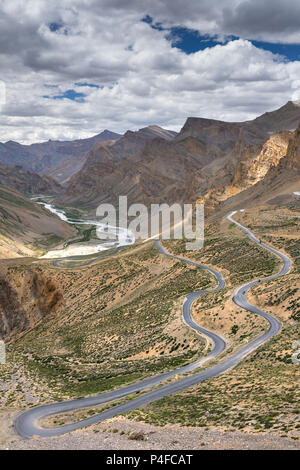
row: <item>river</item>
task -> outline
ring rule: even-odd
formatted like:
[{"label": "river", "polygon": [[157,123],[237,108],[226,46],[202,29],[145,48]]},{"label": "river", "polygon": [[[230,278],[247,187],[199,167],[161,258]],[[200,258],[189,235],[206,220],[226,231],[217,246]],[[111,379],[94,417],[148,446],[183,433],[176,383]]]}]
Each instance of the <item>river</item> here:
[{"label": "river", "polygon": [[118,247],[135,244],[135,236],[127,229],[104,224],[96,220],[90,219],[85,220],[81,219],[76,220],[70,219],[62,209],[55,208],[51,203],[43,201],[38,197],[31,199],[44,206],[48,210],[59,217],[63,221],[72,225],[85,225],[97,227],[97,235],[108,239],[108,241],[99,240],[99,244],[94,240],[90,242],[80,242],[72,244],[65,248],[52,250],[40,257],[42,258],[59,258],[63,257],[87,255],[96,253],[110,249],[114,247]]}]

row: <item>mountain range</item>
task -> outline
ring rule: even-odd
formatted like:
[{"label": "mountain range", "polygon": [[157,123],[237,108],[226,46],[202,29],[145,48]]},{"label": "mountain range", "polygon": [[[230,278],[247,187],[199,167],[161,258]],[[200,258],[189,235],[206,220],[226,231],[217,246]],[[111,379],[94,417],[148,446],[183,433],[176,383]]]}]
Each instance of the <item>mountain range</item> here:
[{"label": "mountain range", "polygon": [[280,159],[277,165],[272,165],[264,177],[257,181],[254,185],[234,196],[224,201],[218,208],[215,215],[219,216],[221,211],[224,214],[241,207],[252,207],[263,206],[267,204],[275,206],[288,205],[295,207],[299,207],[299,197],[293,194],[299,192],[300,184],[300,125],[290,136],[284,157]]},{"label": "mountain range", "polygon": [[15,166],[12,166],[0,164],[0,185],[4,185],[9,187],[20,192],[25,195],[29,196],[37,194],[56,194],[62,191],[62,187],[57,181],[50,177],[37,174],[30,171],[26,170],[19,165]]},{"label": "mountain range", "polygon": [[209,214],[227,199],[254,185],[262,179],[272,167],[276,167],[287,152],[288,144],[300,122],[300,105],[290,101],[278,110],[267,113],[251,121],[233,123],[201,118],[188,118],[180,132],[172,137],[163,133],[146,138],[145,128],[135,133],[127,132],[120,140],[109,146],[98,144],[89,152],[86,161],[80,170],[70,178],[68,186],[58,197],[60,202],[87,210],[95,209],[100,202],[117,202],[118,195],[127,195],[130,202],[141,202],[146,204],[166,202],[205,202],[206,209]]},{"label": "mountain range", "polygon": [[[85,214],[95,214],[96,207],[103,202],[118,203],[118,195],[127,195],[130,203],[143,203],[147,205],[165,202],[204,202],[207,216],[239,208],[285,200],[293,202],[293,192],[300,190],[300,102],[290,102],[273,112],[266,113],[252,121],[238,122],[227,122],[210,119],[190,117],[178,133],[153,125],[134,131],[128,131],[122,136],[106,130],[90,139],[48,142],[26,146],[11,141],[0,145],[0,221],[3,249],[7,256],[35,251],[28,246],[34,246],[45,237],[47,246],[52,246],[71,232],[69,226],[28,198],[34,195],[48,195],[56,205],[82,210]],[[8,249],[12,242],[18,248]]]},{"label": "mountain range", "polygon": [[[50,140],[46,142],[23,145],[13,141],[9,141],[5,143],[0,143],[0,163],[11,165],[20,165],[25,169],[36,173],[53,176],[59,182],[61,182],[75,172],[79,170],[84,163],[85,159],[85,155],[93,146],[96,142],[104,142],[108,143],[113,142],[119,139],[121,135],[105,129],[103,132],[90,138],[71,141],[54,141]],[[71,158],[72,164],[70,162]]]}]

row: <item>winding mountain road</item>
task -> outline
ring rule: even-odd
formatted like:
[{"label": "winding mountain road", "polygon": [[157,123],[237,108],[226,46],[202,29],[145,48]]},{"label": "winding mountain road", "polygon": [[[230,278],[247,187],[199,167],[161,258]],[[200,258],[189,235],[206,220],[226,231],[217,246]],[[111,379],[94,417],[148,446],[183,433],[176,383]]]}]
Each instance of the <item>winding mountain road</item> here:
[{"label": "winding mountain road", "polygon": [[[224,373],[235,366],[258,347],[265,343],[279,331],[281,326],[279,321],[267,313],[250,304],[245,297],[246,293],[260,281],[253,281],[238,288],[233,295],[233,301],[242,308],[246,310],[262,316],[269,322],[269,328],[265,333],[217,364],[188,376],[149,391],[119,405],[113,407],[101,413],[75,423],[52,428],[40,428],[39,421],[43,418],[51,415],[87,407],[94,406],[134,394],[158,384],[168,379],[181,374],[194,371],[210,359],[216,358],[227,347],[224,339],[218,335],[197,325],[193,320],[191,314],[191,308],[193,301],[205,293],[222,289],[225,285],[225,281],[219,272],[210,267],[182,258],[167,253],[157,240],[156,245],[162,254],[208,270],[214,275],[218,283],[216,288],[191,293],[187,295],[184,301],[182,312],[183,320],[187,325],[198,332],[207,336],[213,342],[213,349],[207,356],[173,371],[167,372],[118,389],[95,396],[36,407],[30,409],[18,416],[15,422],[15,428],[22,437],[29,438],[36,434],[43,437],[60,435],[89,425],[97,423],[146,405],[151,402],[198,384],[206,380]],[[230,214],[227,219],[239,226],[252,240],[281,258],[283,266],[279,273],[260,280],[261,282],[276,278],[288,273],[291,267],[291,262],[288,257],[259,240],[251,231],[237,222],[232,218],[236,211]]]},{"label": "winding mountain road", "polygon": [[[92,264],[100,260],[111,256],[115,254],[123,248],[125,248],[123,246],[119,246],[114,249],[108,253],[95,257],[87,259],[83,259],[82,256],[71,256],[66,258],[58,259],[57,259],[52,262],[53,266],[60,268],[69,269],[74,269],[74,267],[79,268],[87,266]],[[60,264],[63,263],[70,261],[76,261],[77,259],[80,263],[80,264],[76,266],[66,266]],[[83,264],[82,261],[86,261]]]}]

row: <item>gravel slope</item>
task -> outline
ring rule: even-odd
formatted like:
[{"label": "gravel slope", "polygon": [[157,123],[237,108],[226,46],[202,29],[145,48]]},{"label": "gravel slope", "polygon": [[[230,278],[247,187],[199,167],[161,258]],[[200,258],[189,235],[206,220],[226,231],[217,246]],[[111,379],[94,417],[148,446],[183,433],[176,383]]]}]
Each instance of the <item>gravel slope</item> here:
[{"label": "gravel slope", "polygon": [[[248,434],[236,432],[224,432],[213,430],[207,430],[197,427],[193,428],[176,426],[157,427],[143,423],[134,422],[122,417],[118,417],[103,423],[98,424],[84,430],[78,430],[62,436],[43,438],[22,439],[18,438],[9,444],[0,446],[0,450],[24,450],[43,450],[47,449],[60,450],[136,450],[195,450],[199,449],[210,450],[240,449],[245,450],[293,450],[300,449],[300,442],[270,434],[266,435],[258,434]],[[130,433],[139,434],[144,440],[129,439]]]}]

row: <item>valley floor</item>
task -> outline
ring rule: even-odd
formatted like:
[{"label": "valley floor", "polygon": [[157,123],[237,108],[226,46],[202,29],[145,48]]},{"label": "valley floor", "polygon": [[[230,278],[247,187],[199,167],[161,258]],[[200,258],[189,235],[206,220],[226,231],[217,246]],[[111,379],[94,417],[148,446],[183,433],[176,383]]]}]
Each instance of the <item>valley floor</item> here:
[{"label": "valley floor", "polygon": [[[255,287],[249,295],[249,300],[278,318],[284,326],[278,335],[246,359],[232,371],[185,391],[150,404],[145,408],[89,428],[55,438],[23,440],[16,436],[11,426],[15,415],[33,405],[99,393],[178,366],[204,354],[208,346],[181,323],[181,305],[187,292],[214,286],[215,280],[206,272],[161,256],[151,243],[137,248],[129,247],[117,255],[84,269],[58,270],[46,262],[33,265],[8,265],[7,278],[29,308],[23,315],[31,321],[38,320],[29,330],[19,337],[12,335],[13,342],[8,346],[8,363],[0,371],[0,391],[1,420],[0,448],[17,449],[207,449],[295,449],[300,447],[299,396],[299,365],[292,364],[293,342],[300,339],[299,315],[300,311],[300,248],[298,208],[282,207],[276,211],[271,206],[238,214],[236,218],[265,241],[288,254],[294,260],[291,274]],[[198,323],[225,336],[229,347],[222,357],[250,341],[267,328],[264,320],[232,304],[231,295],[235,288],[251,279],[262,278],[279,270],[279,260],[258,245],[254,244],[234,225],[223,219],[207,223],[204,249],[186,256],[218,269],[226,279],[227,287],[221,291],[204,295],[193,306],[193,315]],[[64,296],[54,312],[46,313],[40,322],[37,301],[24,293],[36,273],[43,291],[48,293],[50,306],[53,294]],[[81,419],[86,415],[94,414],[99,410],[87,409],[71,416],[50,417],[48,425],[63,424],[63,421]],[[169,251],[179,255],[183,253],[183,241],[164,242]],[[55,284],[47,290],[49,279]]]}]

